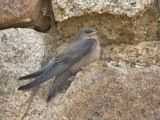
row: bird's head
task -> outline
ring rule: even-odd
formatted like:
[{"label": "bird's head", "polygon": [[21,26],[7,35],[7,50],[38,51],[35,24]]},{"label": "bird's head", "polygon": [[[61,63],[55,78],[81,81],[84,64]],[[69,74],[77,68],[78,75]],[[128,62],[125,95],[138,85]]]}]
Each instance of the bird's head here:
[{"label": "bird's head", "polygon": [[81,29],[80,29],[77,35],[77,40],[79,36],[79,39],[88,39],[95,38],[96,40],[97,36],[97,30],[91,27],[85,27]]}]

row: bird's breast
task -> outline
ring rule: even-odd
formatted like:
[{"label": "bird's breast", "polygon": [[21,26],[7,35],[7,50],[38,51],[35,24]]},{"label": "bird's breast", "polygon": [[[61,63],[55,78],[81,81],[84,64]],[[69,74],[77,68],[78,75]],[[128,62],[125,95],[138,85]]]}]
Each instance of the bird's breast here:
[{"label": "bird's breast", "polygon": [[87,54],[89,55],[87,55],[81,60],[75,64],[70,67],[72,68],[69,69],[72,73],[74,76],[79,70],[80,72],[81,68],[86,66],[89,65],[89,64],[99,60],[100,56],[101,48],[100,49],[100,44],[98,40],[95,40],[95,42],[92,47],[89,53]]}]

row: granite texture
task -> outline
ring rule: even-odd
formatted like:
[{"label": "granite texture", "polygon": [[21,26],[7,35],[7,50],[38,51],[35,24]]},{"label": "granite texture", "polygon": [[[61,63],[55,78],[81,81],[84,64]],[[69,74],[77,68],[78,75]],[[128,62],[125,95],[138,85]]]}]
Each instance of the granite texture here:
[{"label": "granite texture", "polygon": [[[71,42],[77,32],[80,28],[90,26],[96,28],[99,32],[98,36],[101,43],[101,45],[105,46],[109,44],[121,44],[119,43],[136,44],[145,41],[159,41],[160,31],[160,25],[158,13],[158,5],[157,5],[155,0],[142,0],[135,0],[131,1],[127,0],[115,0],[117,1],[109,0],[103,0],[103,2],[90,0],[89,1],[79,0],[74,1],[64,0],[52,0],[52,6],[56,22],[57,22],[58,28],[60,35],[65,42]],[[62,10],[61,6],[65,7]]]},{"label": "granite texture", "polygon": [[[50,36],[49,34],[36,32],[36,31],[32,29],[12,28],[11,29],[1,30],[0,33],[0,104],[0,119],[5,120],[22,120],[20,119],[29,120],[27,119],[38,120],[36,119],[45,120],[42,118],[50,118],[54,112],[54,107],[58,105],[60,99],[63,94],[61,93],[57,98],[52,100],[51,105],[46,104],[47,95],[52,84],[53,79],[46,83],[41,85],[41,87],[34,88],[30,90],[26,91],[17,91],[18,87],[25,84],[29,82],[28,80],[18,81],[19,77],[30,73],[35,71],[52,61],[56,54],[57,53],[53,43],[56,43],[56,40],[53,39],[54,36]],[[51,112],[47,112],[48,109]]]},{"label": "granite texture", "polygon": [[141,0],[95,0],[75,0],[52,0],[52,7],[54,12],[55,18],[56,21],[61,22],[70,18],[71,18],[84,15],[87,14],[96,13],[100,14],[104,13],[119,14],[125,14],[130,17],[134,16],[135,15],[141,11],[143,11],[147,5],[152,3],[152,1],[150,0],[145,0],[147,1]]},{"label": "granite texture", "polygon": [[123,43],[118,45],[114,44],[108,45],[102,48],[102,60],[104,60],[115,66],[118,66],[122,68],[128,69],[133,68],[139,66],[151,65],[158,66],[160,67],[160,41],[151,41],[149,42],[145,41],[135,45],[127,44],[123,44]]},{"label": "granite texture", "polygon": [[96,120],[113,120],[117,119],[130,120],[146,120],[144,119],[156,120],[160,119],[160,92],[159,94],[160,88],[160,68],[156,67],[149,67],[147,68],[143,67],[124,72],[120,71],[118,67],[117,68],[113,67],[109,67],[105,62],[99,62],[91,64],[88,68],[78,73],[75,79],[66,93],[58,108],[58,110],[53,118],[56,120]]},{"label": "granite texture", "polygon": [[[52,21],[50,21],[51,26],[50,30],[45,33],[36,32],[34,29],[18,28],[4,29],[7,21],[3,18],[7,14],[6,19],[7,17],[15,27],[22,22],[25,28],[27,20],[27,27],[35,28],[35,26],[45,28],[49,21],[43,22],[43,16],[51,17],[47,11],[51,8],[48,6],[48,0],[44,1],[40,0],[29,0],[32,1],[31,9],[28,9],[30,2],[26,1],[21,2],[21,0],[15,1],[6,1],[2,0],[0,3],[7,3],[5,7],[4,4],[0,4],[0,13],[3,13],[1,19],[3,19],[0,23],[1,27],[0,36],[0,119],[8,120],[12,119],[21,120],[38,120],[86,120],[84,119],[93,120],[115,119],[132,120],[160,120],[160,81],[160,31],[159,8],[159,1],[155,0],[76,0],[51,0],[54,15]],[[61,53],[73,39],[79,28],[90,26],[99,30],[98,37],[102,47],[102,52],[101,61],[93,63],[78,73],[70,87],[66,86],[63,91],[57,93],[55,97],[48,103],[46,101],[48,93],[54,79],[52,79],[30,90],[22,91],[17,90],[18,87],[29,82],[31,80],[17,81],[19,77],[35,71],[49,63],[56,57],[57,53]],[[41,15],[41,17],[36,17],[32,14]],[[8,5],[9,7],[5,14],[4,12]],[[42,22],[35,22],[37,18]],[[26,14],[21,15],[24,11],[25,10]],[[35,14],[34,10],[37,10]],[[27,17],[22,17],[24,15]]]},{"label": "granite texture", "polygon": [[15,27],[15,28],[19,27],[26,28],[33,28],[40,31],[44,31],[43,32],[48,30],[50,26],[50,16],[49,18],[50,10],[50,5],[49,0],[0,0],[0,16],[1,14],[0,21],[0,27],[1,31],[3,29]]}]

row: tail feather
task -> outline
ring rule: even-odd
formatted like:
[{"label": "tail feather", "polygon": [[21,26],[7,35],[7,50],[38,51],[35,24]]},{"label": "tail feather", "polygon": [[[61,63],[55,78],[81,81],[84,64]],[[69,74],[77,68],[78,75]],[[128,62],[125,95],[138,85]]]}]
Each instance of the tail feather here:
[{"label": "tail feather", "polygon": [[56,77],[54,81],[53,85],[48,95],[47,102],[49,102],[50,101],[52,97],[54,97],[58,89],[64,85],[69,77],[72,76],[70,71],[66,71],[61,74],[57,76]]},{"label": "tail feather", "polygon": [[35,72],[25,76],[19,78],[18,80],[23,80],[37,77],[43,73],[51,66],[56,62],[53,62],[48,65]]}]

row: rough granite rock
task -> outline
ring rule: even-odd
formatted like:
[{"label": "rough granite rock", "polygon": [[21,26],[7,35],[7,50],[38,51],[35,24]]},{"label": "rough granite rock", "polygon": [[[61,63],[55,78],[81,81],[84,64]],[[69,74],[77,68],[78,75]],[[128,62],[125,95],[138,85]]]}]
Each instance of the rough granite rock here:
[{"label": "rough granite rock", "polygon": [[63,40],[69,42],[73,39],[76,33],[79,29],[83,27],[90,26],[95,27],[99,32],[99,39],[101,43],[101,45],[115,44],[126,43],[133,44],[138,43],[142,41],[159,41],[158,36],[160,36],[160,26],[159,28],[160,23],[158,21],[158,10],[157,12],[158,7],[154,0],[131,0],[133,1],[127,0],[97,0],[99,1],[91,0],[76,0],[72,1],[68,0],[52,0],[52,6],[55,18],[55,19],[58,23],[58,28]]},{"label": "rough granite rock", "polygon": [[152,1],[150,0],[143,1],[141,0],[95,0],[74,0],[52,0],[52,7],[54,12],[55,18],[56,21],[61,22],[70,18],[71,18],[84,15],[90,13],[96,13],[100,14],[104,13],[121,14],[125,14],[130,17],[131,17],[135,15],[141,11],[143,11],[147,5],[152,3]]},{"label": "rough granite rock", "polygon": [[128,44],[123,44],[123,43],[119,45],[114,44],[110,45],[108,45],[102,48],[102,60],[105,60],[115,66],[118,66],[123,68],[128,69],[138,66],[144,66],[148,64],[151,65],[159,66],[160,68],[160,41],[151,41],[149,42],[142,42],[138,44],[134,45]]},{"label": "rough granite rock", "polygon": [[[52,0],[52,5],[55,19],[52,23],[52,28],[46,33],[40,33],[30,29],[13,29],[0,30],[0,115],[0,119],[8,120],[12,119],[21,120],[21,119],[28,120],[28,119],[35,120],[66,120],[70,119],[77,120],[81,120],[85,119],[92,120],[117,119],[130,120],[140,119],[159,120],[160,118],[160,67],[160,22],[158,14],[159,10],[155,0],[86,0]],[[106,64],[106,62],[96,62],[81,71],[77,75],[75,80],[65,95],[65,91],[58,93],[48,104],[46,101],[48,92],[51,87],[53,80],[50,80],[39,86],[27,91],[17,91],[18,87],[27,83],[30,81],[18,81],[17,78],[32,72],[49,63],[56,55],[56,53],[62,52],[69,42],[71,42],[79,29],[86,26],[92,26],[99,30],[99,34],[98,36],[102,46],[102,60],[105,60],[111,64]],[[10,19],[14,26],[21,24],[24,27],[28,26],[33,27],[37,26],[37,29],[42,30],[49,24],[47,19],[43,20],[43,15],[47,16],[48,7],[45,6],[48,1],[36,0],[32,0],[31,9],[26,9],[31,2],[18,0],[16,1],[5,1],[0,1],[7,4],[0,4],[0,13],[2,13],[0,24],[1,28],[6,28],[6,24]],[[33,15],[35,13],[34,10],[38,11],[35,15],[42,15],[42,19]],[[55,21],[58,22],[58,31]],[[59,40],[60,38],[58,32],[60,33],[62,40]],[[131,67],[139,67],[132,70]],[[139,65],[147,66],[140,68]],[[26,14],[21,15],[24,11],[25,10]],[[35,21],[38,18],[41,22]],[[123,68],[113,67],[115,66],[119,66]],[[63,43],[62,41],[67,41]]]},{"label": "rough granite rock", "polygon": [[[38,91],[35,89],[26,91],[19,91],[16,89],[20,86],[29,82],[28,80],[20,81],[17,80],[19,77],[35,71],[36,70],[37,70],[48,63],[45,61],[50,61],[56,54],[56,50],[53,43],[57,42],[53,40],[54,35],[53,37],[47,34],[36,32],[36,31],[32,29],[13,28],[11,29],[1,30],[0,33],[0,104],[0,119],[5,120],[20,120],[23,118],[26,120],[30,119],[35,120],[39,119],[40,120],[44,120],[44,118],[49,119],[53,114],[63,94],[63,93],[57,95],[57,97],[53,99],[50,104],[47,104],[46,102],[48,90],[50,89],[52,80],[41,85],[41,86]],[[36,96],[32,99],[34,92],[34,90],[36,90],[37,92]],[[27,113],[26,113],[28,105],[29,102],[30,104],[30,108]],[[32,98],[31,96],[32,93]]]},{"label": "rough granite rock", "polygon": [[[157,5],[158,5],[158,12],[159,12],[158,14],[159,14],[159,18],[160,18],[160,1],[159,0],[156,0],[157,1]],[[160,20],[160,19],[159,19]]]},{"label": "rough granite rock", "polygon": [[49,6],[50,4],[48,0],[12,0],[0,0],[0,16],[1,14],[0,21],[0,29],[2,29],[14,27],[23,27],[34,28],[37,30],[41,31],[45,31],[49,29],[50,25],[49,21],[50,19],[49,14],[50,6]]},{"label": "rough granite rock", "polygon": [[60,105],[54,117],[54,120],[113,120],[117,119],[128,120],[160,120],[160,86],[160,68],[156,67],[140,68],[134,69],[128,72],[123,72],[118,68],[113,67],[108,67],[105,62],[98,62],[92,64],[87,68],[78,73],[75,79],[72,83],[70,87],[67,91],[63,99],[60,103]]},{"label": "rough granite rock", "polygon": [[[12,29],[1,30],[0,33],[0,59],[0,71],[1,74],[5,74],[9,76],[18,76],[23,75],[19,73],[27,74],[27,70],[29,72],[31,72],[31,70],[39,68],[47,58],[49,55],[50,57],[50,58],[56,55],[56,52],[53,46],[53,44],[47,44],[48,41],[54,36],[50,37],[52,36],[43,33],[37,32],[36,31],[31,29],[11,28]],[[55,51],[53,54],[46,53],[52,51],[50,50]]]}]

